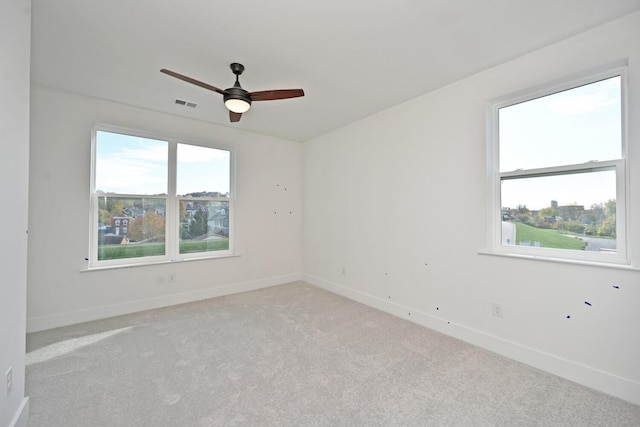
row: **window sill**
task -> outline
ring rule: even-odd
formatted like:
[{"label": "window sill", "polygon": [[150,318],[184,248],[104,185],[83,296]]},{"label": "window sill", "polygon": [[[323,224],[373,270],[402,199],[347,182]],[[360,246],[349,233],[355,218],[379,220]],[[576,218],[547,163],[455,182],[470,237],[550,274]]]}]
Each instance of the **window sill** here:
[{"label": "window sill", "polygon": [[483,250],[478,251],[478,255],[485,255],[521,259],[536,261],[550,262],[579,265],[584,266],[625,270],[636,271],[640,271],[640,269],[631,265],[599,262],[582,260],[577,260],[544,256],[521,254],[494,252]]},{"label": "window sill", "polygon": [[232,258],[240,257],[240,254],[224,254],[226,255],[194,257],[168,260],[130,264],[106,265],[89,267],[89,266],[80,269],[80,272],[88,272],[118,269],[126,268],[143,267],[172,264],[178,264],[186,262]]}]

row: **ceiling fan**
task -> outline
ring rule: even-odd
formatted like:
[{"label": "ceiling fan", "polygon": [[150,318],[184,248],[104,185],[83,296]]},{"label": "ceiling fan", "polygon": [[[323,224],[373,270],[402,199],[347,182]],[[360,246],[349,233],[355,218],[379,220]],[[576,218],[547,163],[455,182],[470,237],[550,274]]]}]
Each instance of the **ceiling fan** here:
[{"label": "ceiling fan", "polygon": [[244,65],[237,63],[233,63],[229,65],[236,78],[234,86],[225,90],[220,89],[216,87],[192,78],[167,69],[160,69],[161,72],[174,77],[201,87],[219,93],[223,95],[225,105],[229,111],[231,122],[239,122],[243,113],[248,111],[253,101],[279,100],[304,96],[304,91],[301,89],[284,89],[249,92],[242,88],[239,82],[239,76],[244,70]]}]

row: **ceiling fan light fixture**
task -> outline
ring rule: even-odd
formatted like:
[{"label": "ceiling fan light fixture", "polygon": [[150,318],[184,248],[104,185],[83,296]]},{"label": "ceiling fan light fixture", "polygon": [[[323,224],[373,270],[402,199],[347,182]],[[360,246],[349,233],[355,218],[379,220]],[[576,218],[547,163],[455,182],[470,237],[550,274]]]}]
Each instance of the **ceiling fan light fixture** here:
[{"label": "ceiling fan light fixture", "polygon": [[235,113],[243,113],[249,110],[251,105],[250,103],[242,99],[237,99],[231,98],[226,100],[225,101],[225,105],[227,109]]}]

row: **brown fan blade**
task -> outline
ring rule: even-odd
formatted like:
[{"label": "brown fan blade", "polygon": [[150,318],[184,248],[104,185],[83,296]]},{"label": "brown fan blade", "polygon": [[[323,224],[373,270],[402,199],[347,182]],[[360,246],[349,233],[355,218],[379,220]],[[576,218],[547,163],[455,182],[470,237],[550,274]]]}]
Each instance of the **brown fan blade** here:
[{"label": "brown fan blade", "polygon": [[279,90],[270,90],[264,91],[250,92],[249,95],[252,101],[257,101],[276,100],[300,97],[304,96],[304,91],[301,89],[283,89]]},{"label": "brown fan blade", "polygon": [[229,110],[229,115],[231,123],[232,122],[239,122],[242,116],[242,113],[237,113],[230,111]]},{"label": "brown fan blade", "polygon": [[205,83],[184,75],[175,72],[167,69],[160,69],[161,72],[174,77],[203,88],[217,92],[223,95],[227,94],[226,91]]}]

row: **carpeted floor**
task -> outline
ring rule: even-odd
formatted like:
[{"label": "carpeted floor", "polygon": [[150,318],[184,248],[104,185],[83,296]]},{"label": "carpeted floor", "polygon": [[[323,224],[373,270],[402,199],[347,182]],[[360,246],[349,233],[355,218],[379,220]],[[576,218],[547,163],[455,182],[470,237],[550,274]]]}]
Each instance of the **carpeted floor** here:
[{"label": "carpeted floor", "polygon": [[640,426],[640,407],[631,404],[521,364],[301,282],[266,289],[30,334],[27,338],[27,372],[26,391],[30,398],[30,427],[51,426],[520,426]]}]

